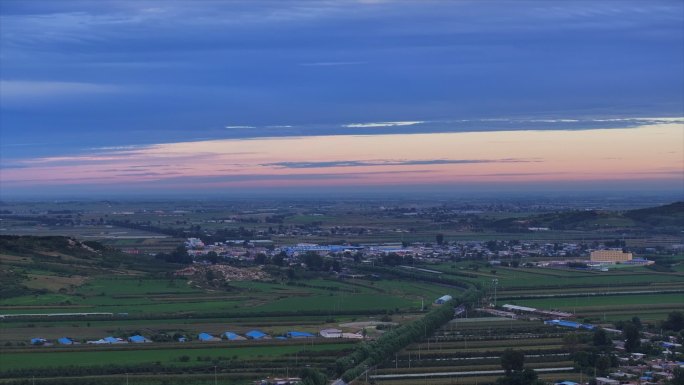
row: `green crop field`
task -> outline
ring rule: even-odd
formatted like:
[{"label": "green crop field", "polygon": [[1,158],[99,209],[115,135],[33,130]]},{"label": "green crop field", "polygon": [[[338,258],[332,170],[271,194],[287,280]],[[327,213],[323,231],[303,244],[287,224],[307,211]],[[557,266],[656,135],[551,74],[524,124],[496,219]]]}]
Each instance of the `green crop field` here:
[{"label": "green crop field", "polygon": [[[189,348],[175,347],[171,349],[155,349],[133,350],[128,349],[100,351],[96,350],[77,351],[61,350],[49,352],[3,353],[0,362],[0,370],[15,369],[32,369],[73,365],[92,366],[108,363],[115,363],[119,365],[161,363],[165,365],[186,366],[197,365],[197,357],[213,359],[219,357],[227,357],[233,360],[241,360],[266,359],[290,355],[304,351],[320,352],[325,351],[334,351],[349,348],[349,344],[295,345],[277,346],[279,345],[226,347],[224,342],[221,346],[202,348]],[[189,356],[189,361],[180,361],[181,356]],[[205,343],[209,346],[213,343]]]},{"label": "green crop field", "polygon": [[622,295],[600,296],[585,297],[563,298],[535,299],[531,300],[520,300],[514,301],[515,304],[525,306],[536,307],[546,309],[556,309],[571,310],[575,308],[580,310],[585,307],[594,307],[598,306],[605,307],[616,307],[645,305],[662,304],[672,305],[674,307],[684,308],[684,296],[680,293],[675,294],[660,294]]}]

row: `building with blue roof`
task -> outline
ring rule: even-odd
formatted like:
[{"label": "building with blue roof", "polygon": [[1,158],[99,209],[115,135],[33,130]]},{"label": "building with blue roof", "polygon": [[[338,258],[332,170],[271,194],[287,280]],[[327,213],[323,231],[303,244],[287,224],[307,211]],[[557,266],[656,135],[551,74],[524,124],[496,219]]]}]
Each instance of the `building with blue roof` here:
[{"label": "building with blue roof", "polygon": [[198,333],[198,340],[205,342],[212,341],[219,341],[220,339],[210,334],[202,332],[204,333]]},{"label": "building with blue roof", "polygon": [[102,339],[105,342],[109,344],[122,344],[127,342],[122,339],[117,337],[106,337]]},{"label": "building with blue roof", "polygon": [[73,340],[69,339],[71,338],[63,337],[62,337],[57,339],[57,342],[62,345],[69,345],[74,344]]},{"label": "building with blue roof", "polygon": [[252,330],[244,334],[246,337],[252,339],[261,339],[268,338],[269,336],[261,331],[257,330]]},{"label": "building with blue roof", "polygon": [[311,338],[315,337],[313,334],[305,332],[293,331],[289,331],[291,332],[287,332],[286,335],[289,338]]},{"label": "building with blue roof", "polygon": [[228,331],[224,333],[225,338],[231,341],[244,340],[246,340],[246,338],[235,333],[230,331]]},{"label": "building with blue roof", "polygon": [[595,326],[588,324],[584,324],[576,322],[564,320],[560,320],[554,319],[556,320],[550,320],[543,322],[547,325],[566,327],[570,328],[579,329],[591,330],[595,329]]},{"label": "building with blue roof", "polygon": [[43,338],[32,338],[30,341],[32,346],[33,345],[42,345],[48,342],[47,341],[47,340]]},{"label": "building with blue roof", "polygon": [[140,335],[136,335],[128,337],[128,341],[132,343],[146,343],[151,342],[151,341],[144,337]]}]

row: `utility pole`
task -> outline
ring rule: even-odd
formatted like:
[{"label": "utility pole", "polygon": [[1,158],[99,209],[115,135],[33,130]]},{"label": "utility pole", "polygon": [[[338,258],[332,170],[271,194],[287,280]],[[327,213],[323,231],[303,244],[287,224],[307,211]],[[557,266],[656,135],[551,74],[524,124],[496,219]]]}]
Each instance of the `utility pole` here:
[{"label": "utility pole", "polygon": [[498,278],[497,280],[496,278],[492,280],[494,287],[494,307],[498,306],[497,305],[497,292]]},{"label": "utility pole", "polygon": [[214,366],[214,385],[217,385],[217,366]]}]

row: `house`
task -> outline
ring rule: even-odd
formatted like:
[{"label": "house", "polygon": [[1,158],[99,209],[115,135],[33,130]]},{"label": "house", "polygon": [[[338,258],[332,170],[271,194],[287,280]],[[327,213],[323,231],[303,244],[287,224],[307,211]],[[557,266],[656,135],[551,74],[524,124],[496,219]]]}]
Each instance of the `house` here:
[{"label": "house", "polygon": [[556,382],[554,385],[579,385],[578,383],[571,381],[564,381],[560,382]]}]

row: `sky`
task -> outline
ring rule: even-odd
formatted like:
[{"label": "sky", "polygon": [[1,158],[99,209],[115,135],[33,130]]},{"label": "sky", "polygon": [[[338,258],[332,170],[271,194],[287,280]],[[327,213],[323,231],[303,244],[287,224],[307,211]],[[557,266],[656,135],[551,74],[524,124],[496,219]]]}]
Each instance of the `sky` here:
[{"label": "sky", "polygon": [[452,188],[467,191],[607,190],[613,187],[684,193],[684,3],[680,1],[243,1],[61,1],[0,0],[0,198],[60,195],[243,193],[293,191],[404,191]]}]

